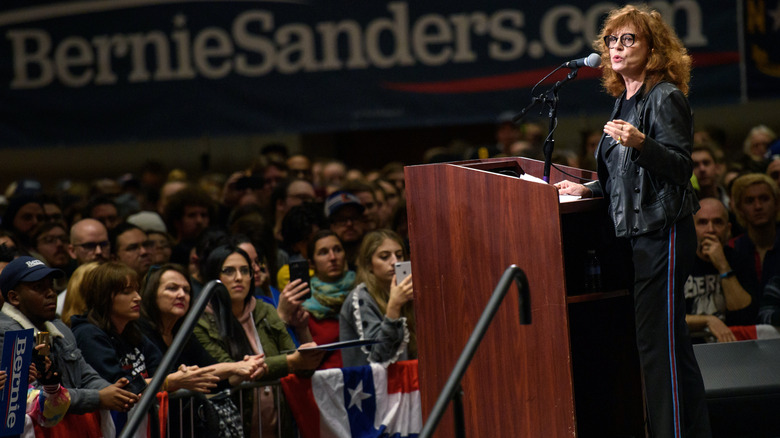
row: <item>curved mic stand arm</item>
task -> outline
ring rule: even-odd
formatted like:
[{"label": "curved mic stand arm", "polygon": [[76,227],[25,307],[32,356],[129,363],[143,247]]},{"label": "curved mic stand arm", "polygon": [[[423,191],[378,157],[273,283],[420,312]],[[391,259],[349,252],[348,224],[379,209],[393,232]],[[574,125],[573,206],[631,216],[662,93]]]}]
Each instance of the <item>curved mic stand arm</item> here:
[{"label": "curved mic stand arm", "polygon": [[458,395],[461,391],[460,382],[470,363],[495,314],[498,310],[513,281],[517,284],[519,295],[519,302],[520,324],[527,325],[531,323],[530,297],[527,279],[523,271],[515,265],[510,265],[504,272],[463,350],[429,416],[428,421],[423,428],[419,438],[429,438],[436,428],[450,400],[456,397],[455,415],[456,429],[456,436],[463,437],[465,433],[463,425],[462,406]]}]

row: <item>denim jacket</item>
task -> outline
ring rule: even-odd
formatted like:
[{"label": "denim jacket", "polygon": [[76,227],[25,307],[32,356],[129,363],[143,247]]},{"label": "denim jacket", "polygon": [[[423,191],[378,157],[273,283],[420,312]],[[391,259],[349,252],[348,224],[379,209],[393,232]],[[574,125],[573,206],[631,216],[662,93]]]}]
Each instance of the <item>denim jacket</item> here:
[{"label": "denim jacket", "polygon": [[[609,199],[609,211],[618,237],[632,237],[667,228],[682,219],[696,212],[699,207],[690,180],[693,168],[691,156],[692,142],[692,114],[687,99],[681,91],[668,82],[660,82],[645,94],[639,96],[635,109],[625,120],[647,136],[642,151],[622,146],[613,140],[605,144],[608,149],[617,148],[613,153],[619,154],[608,169],[603,159],[604,135],[596,153],[599,180],[586,184],[595,197],[608,195]],[[620,112],[620,103],[625,93],[616,102],[610,121]],[[612,192],[605,194],[603,189],[609,179]]]},{"label": "denim jacket", "polygon": [[[71,396],[71,402],[68,413],[75,414],[82,414],[99,410],[99,390],[109,386],[109,382],[100,377],[98,373],[86,362],[77,346],[75,338],[69,328],[59,319],[45,323],[52,337],[52,356],[60,373],[62,384],[69,392]],[[9,330],[18,330],[34,328],[31,322],[17,309],[9,303],[5,303],[0,314],[0,348],[2,348],[5,332]]]}]

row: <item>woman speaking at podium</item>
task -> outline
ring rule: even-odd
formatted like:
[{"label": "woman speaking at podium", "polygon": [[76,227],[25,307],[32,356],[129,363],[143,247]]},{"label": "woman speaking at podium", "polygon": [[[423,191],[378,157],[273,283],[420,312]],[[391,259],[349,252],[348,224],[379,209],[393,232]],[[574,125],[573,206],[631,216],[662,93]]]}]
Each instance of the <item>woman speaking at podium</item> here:
[{"label": "woman speaking at podium", "polygon": [[690,182],[691,173],[692,114],[686,97],[689,86],[691,60],[678,37],[656,10],[629,5],[610,12],[595,45],[602,58],[603,84],[607,92],[617,98],[610,120],[606,123],[596,155],[598,180],[583,185],[567,181],[556,184],[560,193],[608,199],[609,211],[617,236],[629,239],[633,252],[636,337],[643,374],[650,437],[709,437],[710,429],[701,374],[692,349],[686,325],[683,286],[693,264],[697,242],[692,215],[699,207]]}]

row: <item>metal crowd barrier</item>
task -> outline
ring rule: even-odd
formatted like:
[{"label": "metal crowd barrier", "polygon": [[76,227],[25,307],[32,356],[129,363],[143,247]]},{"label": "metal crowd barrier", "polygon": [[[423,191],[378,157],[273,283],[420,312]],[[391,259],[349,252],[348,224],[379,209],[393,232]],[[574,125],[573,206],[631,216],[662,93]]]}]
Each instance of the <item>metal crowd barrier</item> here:
[{"label": "metal crowd barrier", "polygon": [[[169,420],[166,425],[166,436],[160,438],[196,438],[196,424],[205,413],[196,411],[195,406],[200,399],[197,393],[187,390],[179,390],[169,394],[168,416]],[[252,391],[256,388],[271,387],[274,392],[275,405],[276,409],[277,437],[288,438],[283,436],[283,422],[280,414],[285,409],[281,387],[279,380],[267,382],[246,382],[230,389],[231,395],[242,394],[238,398],[239,402],[236,406],[243,419],[244,408],[243,401],[243,391]],[[252,434],[245,431],[245,435],[263,437],[262,424],[259,420],[257,434]],[[254,404],[259,419],[261,419],[259,402]],[[291,438],[301,438],[296,428]]]}]

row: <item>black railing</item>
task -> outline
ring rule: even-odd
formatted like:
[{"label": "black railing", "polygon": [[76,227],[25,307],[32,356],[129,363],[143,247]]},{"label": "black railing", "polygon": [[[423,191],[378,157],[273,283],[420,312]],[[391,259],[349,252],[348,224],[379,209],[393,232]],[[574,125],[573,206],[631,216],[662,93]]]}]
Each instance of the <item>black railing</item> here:
[{"label": "black railing", "polygon": [[511,265],[505,270],[472,333],[428,418],[419,437],[424,438],[430,437],[438,425],[450,400],[455,400],[454,406],[455,428],[456,437],[465,437],[463,419],[462,390],[459,384],[472,359],[494,316],[512,284],[513,280],[517,284],[519,295],[519,314],[520,324],[526,325],[531,323],[531,316],[530,301],[527,278],[522,270],[515,265]]}]

